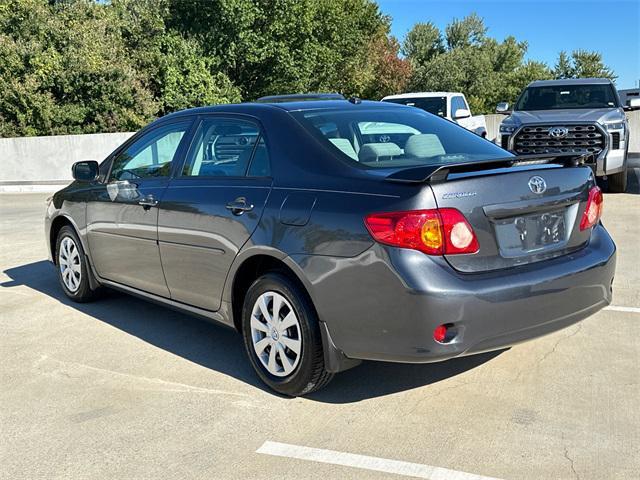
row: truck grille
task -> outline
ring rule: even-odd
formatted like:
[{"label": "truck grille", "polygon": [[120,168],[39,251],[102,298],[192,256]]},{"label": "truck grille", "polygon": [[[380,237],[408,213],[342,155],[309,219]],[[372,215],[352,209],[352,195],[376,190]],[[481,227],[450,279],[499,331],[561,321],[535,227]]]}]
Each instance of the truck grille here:
[{"label": "truck grille", "polygon": [[[526,126],[519,131],[514,138],[513,150],[518,154],[561,153],[591,153],[598,155],[605,147],[605,137],[602,131],[596,126],[592,124],[585,124],[583,125],[560,125]],[[562,138],[554,138],[550,136],[549,132],[552,128],[560,126],[568,129],[568,135]]]}]

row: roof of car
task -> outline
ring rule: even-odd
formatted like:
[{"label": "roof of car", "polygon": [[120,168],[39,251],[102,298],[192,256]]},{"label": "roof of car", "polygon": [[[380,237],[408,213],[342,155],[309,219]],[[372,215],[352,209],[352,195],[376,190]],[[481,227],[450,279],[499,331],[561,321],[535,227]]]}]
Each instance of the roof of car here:
[{"label": "roof of car", "polygon": [[336,100],[312,100],[268,103],[254,102],[231,104],[224,104],[199,107],[178,111],[163,117],[164,118],[187,115],[214,113],[236,113],[249,115],[258,113],[267,109],[276,109],[288,111],[331,110],[361,109],[374,107],[377,108],[406,108],[405,106],[396,104],[376,101],[359,100],[355,101],[334,99]]},{"label": "roof of car", "polygon": [[611,80],[606,78],[578,78],[576,79],[568,79],[546,80],[538,80],[530,83],[529,86],[531,87],[554,86],[571,85],[598,84],[612,84]]},{"label": "roof of car", "polygon": [[257,103],[281,103],[297,101],[331,100],[344,100],[345,98],[341,93],[303,93],[301,94],[289,94],[265,96],[261,97],[256,100]]}]

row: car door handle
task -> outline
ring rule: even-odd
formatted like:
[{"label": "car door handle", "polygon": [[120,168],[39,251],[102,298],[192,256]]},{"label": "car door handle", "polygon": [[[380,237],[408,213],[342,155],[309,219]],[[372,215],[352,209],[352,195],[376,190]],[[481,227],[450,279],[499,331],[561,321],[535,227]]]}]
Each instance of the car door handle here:
[{"label": "car door handle", "polygon": [[155,199],[153,195],[149,194],[139,199],[138,204],[142,206],[146,209],[157,206],[159,202]]},{"label": "car door handle", "polygon": [[248,204],[245,198],[241,197],[226,205],[226,208],[231,211],[235,215],[240,215],[245,212],[250,211],[254,208],[254,205]]}]

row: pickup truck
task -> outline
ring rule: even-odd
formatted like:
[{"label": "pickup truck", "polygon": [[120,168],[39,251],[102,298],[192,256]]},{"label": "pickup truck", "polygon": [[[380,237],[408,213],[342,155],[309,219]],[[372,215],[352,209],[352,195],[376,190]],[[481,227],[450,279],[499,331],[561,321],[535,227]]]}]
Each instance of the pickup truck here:
[{"label": "pickup truck", "polygon": [[454,122],[484,138],[487,134],[486,124],[484,115],[472,116],[469,106],[464,94],[456,92],[416,92],[385,96],[381,101],[388,102],[407,105],[416,107]]},{"label": "pickup truck", "polygon": [[[512,108],[505,102],[499,103],[495,112],[508,115],[501,123],[496,143],[519,155],[531,154],[574,153],[578,154],[591,153],[594,159],[591,166],[596,176],[606,180],[610,192],[624,192],[627,187],[627,157],[629,141],[628,123],[616,89],[610,79],[594,78],[554,80],[534,81],[525,88]],[[627,107],[636,108],[637,101]]]}]

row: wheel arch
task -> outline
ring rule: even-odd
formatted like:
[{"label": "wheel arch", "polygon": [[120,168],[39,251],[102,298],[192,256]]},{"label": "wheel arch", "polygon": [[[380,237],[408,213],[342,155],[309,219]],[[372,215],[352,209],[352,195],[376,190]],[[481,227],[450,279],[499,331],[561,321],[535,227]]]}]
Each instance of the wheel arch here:
[{"label": "wheel arch", "polygon": [[277,271],[285,274],[299,285],[309,298],[311,306],[318,317],[323,347],[324,360],[327,371],[335,373],[352,368],[360,364],[361,360],[347,358],[341,350],[335,346],[326,324],[320,317],[314,300],[310,283],[304,275],[300,266],[292,259],[281,251],[274,249],[263,250],[262,248],[254,248],[250,253],[246,253],[236,260],[227,279],[224,298],[229,306],[228,314],[231,318],[231,322],[237,331],[241,333],[242,325],[242,308],[247,291],[253,281],[263,274],[269,271]]},{"label": "wheel arch", "polygon": [[265,250],[261,249],[254,249],[250,252],[245,252],[234,263],[228,277],[226,291],[224,297],[231,305],[230,311],[235,329],[241,332],[241,312],[245,296],[250,285],[263,274],[270,271],[278,271],[288,276],[300,286],[308,296],[315,310],[309,283],[304,276],[300,268],[294,261],[281,251],[274,249]]},{"label": "wheel arch", "polygon": [[[53,263],[57,265],[56,250],[56,244],[58,235],[61,229],[65,226],[69,226],[74,229],[81,241],[80,235],[77,227],[69,217],[65,215],[59,215],[52,220],[49,235],[49,245],[52,256]],[[84,251],[87,251],[83,244]]]}]

